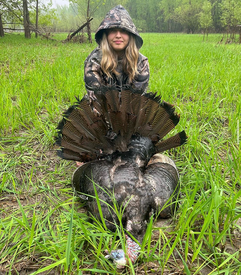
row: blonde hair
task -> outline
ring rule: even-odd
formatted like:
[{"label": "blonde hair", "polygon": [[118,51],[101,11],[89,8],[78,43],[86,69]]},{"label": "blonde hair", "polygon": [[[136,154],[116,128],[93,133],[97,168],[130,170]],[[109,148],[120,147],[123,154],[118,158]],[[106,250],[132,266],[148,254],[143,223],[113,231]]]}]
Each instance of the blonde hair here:
[{"label": "blonde hair", "polygon": [[[112,77],[112,73],[119,75],[119,74],[116,69],[117,69],[118,61],[118,57],[114,50],[111,48],[108,42],[106,33],[103,33],[102,39],[100,45],[100,47],[102,51],[101,68],[105,74],[109,77]],[[123,71],[128,75],[130,83],[134,78],[137,73],[138,73],[137,68],[137,64],[139,55],[139,51],[136,45],[135,39],[133,35],[129,33],[129,42],[126,48],[125,49],[125,54],[123,58]]]}]

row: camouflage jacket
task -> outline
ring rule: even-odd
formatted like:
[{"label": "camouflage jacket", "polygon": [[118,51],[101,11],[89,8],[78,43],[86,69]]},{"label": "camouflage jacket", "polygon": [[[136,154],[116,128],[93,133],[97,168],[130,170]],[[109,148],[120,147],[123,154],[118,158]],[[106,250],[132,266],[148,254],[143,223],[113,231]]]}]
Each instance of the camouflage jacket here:
[{"label": "camouflage jacket", "polygon": [[116,89],[120,91],[131,86],[131,87],[139,90],[146,91],[148,85],[149,79],[149,66],[148,59],[143,55],[140,52],[139,55],[137,66],[138,73],[135,77],[133,81],[129,83],[128,75],[125,74],[122,69],[122,63],[121,59],[118,63],[117,71],[121,74],[118,75],[112,74],[112,78],[108,77],[102,70],[100,65],[101,59],[101,51],[98,46],[88,57],[85,62],[85,69],[84,78],[86,89],[89,95],[96,92],[100,89],[102,85],[109,87],[116,87]]},{"label": "camouflage jacket", "polygon": [[[84,80],[86,85],[86,89],[89,95],[91,95],[96,92],[100,89],[102,85],[109,87],[116,87],[119,91],[126,87],[130,86],[136,89],[145,91],[147,88],[149,80],[149,66],[148,59],[140,53],[139,54],[137,65],[138,74],[135,76],[134,80],[130,83],[127,75],[123,71],[122,65],[122,61],[119,59],[117,70],[119,73],[119,75],[112,74],[112,78],[108,77],[102,70],[100,65],[101,59],[101,50],[98,46],[87,58],[85,61],[85,73]],[[102,37],[104,31],[111,28],[120,28],[125,30],[133,34],[136,42],[137,48],[140,49],[143,43],[143,41],[138,32],[128,12],[120,5],[118,5],[109,11],[106,15],[104,19],[97,30],[95,36],[96,42],[100,45]]]}]

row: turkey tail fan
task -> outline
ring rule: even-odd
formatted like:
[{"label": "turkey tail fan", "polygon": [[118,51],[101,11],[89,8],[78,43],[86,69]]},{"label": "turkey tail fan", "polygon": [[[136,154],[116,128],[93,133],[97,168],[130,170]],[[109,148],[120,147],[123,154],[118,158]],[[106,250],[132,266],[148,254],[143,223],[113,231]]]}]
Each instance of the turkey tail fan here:
[{"label": "turkey tail fan", "polygon": [[128,146],[131,142],[132,136],[137,135],[150,138],[156,148],[156,152],[161,152],[181,145],[188,139],[184,131],[176,135],[165,140],[161,140],[179,123],[179,115],[175,114],[174,106],[166,102],[160,100],[162,99],[154,93],[142,94],[139,90],[128,89],[120,92],[114,89],[107,88],[96,94],[96,99],[91,104],[86,96],[79,100],[65,112],[57,128],[58,132],[56,139],[56,144],[61,147],[58,153],[60,157],[66,159],[85,162],[106,157],[117,151],[124,152],[128,150]]}]

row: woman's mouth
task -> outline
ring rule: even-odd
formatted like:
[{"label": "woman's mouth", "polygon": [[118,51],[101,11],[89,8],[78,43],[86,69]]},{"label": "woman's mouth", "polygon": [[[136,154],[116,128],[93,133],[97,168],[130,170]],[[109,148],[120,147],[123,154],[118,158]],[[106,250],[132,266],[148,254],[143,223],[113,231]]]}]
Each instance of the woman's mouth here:
[{"label": "woman's mouth", "polygon": [[114,43],[119,45],[120,43],[121,45],[122,41],[114,41]]}]

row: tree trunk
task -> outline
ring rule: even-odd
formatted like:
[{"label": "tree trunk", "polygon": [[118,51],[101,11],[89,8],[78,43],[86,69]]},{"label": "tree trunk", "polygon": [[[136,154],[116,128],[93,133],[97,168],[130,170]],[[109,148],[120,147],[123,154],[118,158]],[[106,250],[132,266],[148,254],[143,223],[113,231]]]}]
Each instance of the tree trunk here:
[{"label": "tree trunk", "polygon": [[87,23],[87,27],[88,39],[91,44],[92,42],[91,31],[90,22]]},{"label": "tree trunk", "polygon": [[37,33],[38,29],[38,0],[36,0],[36,29],[35,36],[37,39],[38,35],[38,31]]},{"label": "tree trunk", "polygon": [[90,0],[88,0],[87,9],[87,23],[88,21],[87,25],[87,29],[88,39],[91,44],[92,42],[91,31],[91,27],[89,19],[90,19]]},{"label": "tree trunk", "polygon": [[3,37],[4,35],[3,25],[2,21],[1,12],[0,15],[0,37]]},{"label": "tree trunk", "polygon": [[30,29],[30,23],[29,16],[28,5],[27,0],[23,0],[23,12],[24,24],[25,38],[31,38]]},{"label": "tree trunk", "polygon": [[239,42],[241,45],[241,24],[239,27]]}]

